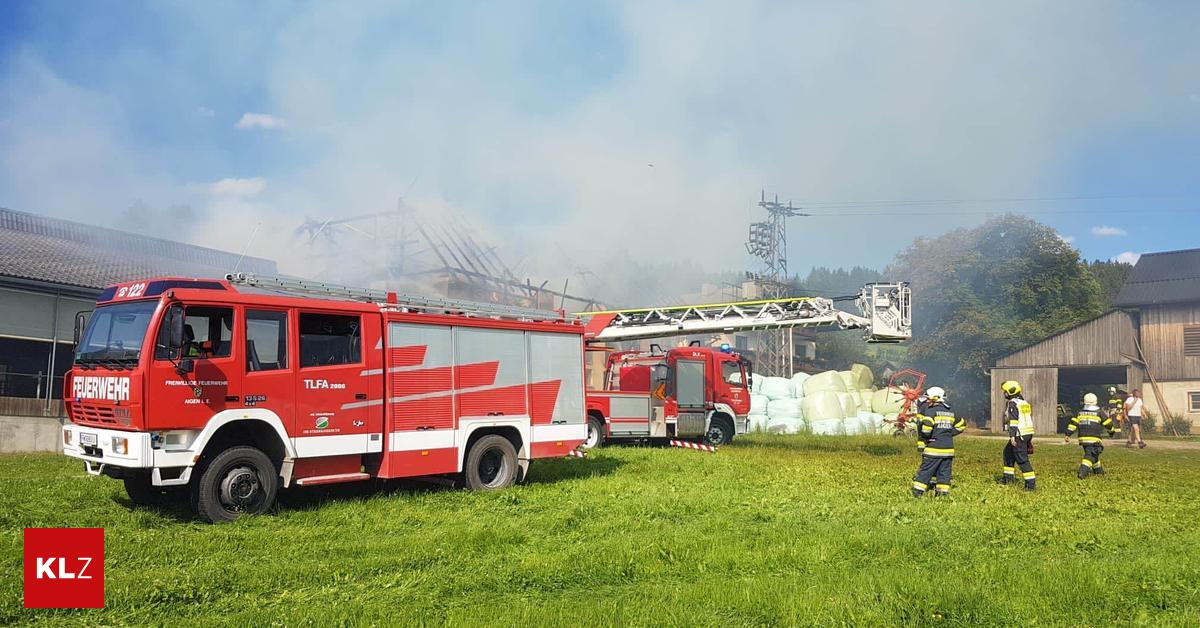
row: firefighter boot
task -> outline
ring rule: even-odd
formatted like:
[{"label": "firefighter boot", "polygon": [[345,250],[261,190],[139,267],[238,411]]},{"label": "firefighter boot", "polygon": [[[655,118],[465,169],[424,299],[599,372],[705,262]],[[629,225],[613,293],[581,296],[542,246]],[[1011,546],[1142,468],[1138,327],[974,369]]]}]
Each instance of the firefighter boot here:
[{"label": "firefighter boot", "polygon": [[937,484],[935,486],[935,490],[934,497],[945,497],[950,495],[950,485],[946,484]]},{"label": "firefighter boot", "polygon": [[996,483],[1004,485],[1012,484],[1014,480],[1015,469],[1011,467],[1004,467],[1003,470],[1002,475],[996,478]]},{"label": "firefighter boot", "polygon": [[1093,465],[1092,474],[1096,475],[1100,475],[1105,474],[1105,470],[1097,463]]},{"label": "firefighter boot", "polygon": [[1077,475],[1080,480],[1087,479],[1091,472],[1091,468],[1087,465],[1081,464],[1077,472]]},{"label": "firefighter boot", "polygon": [[1036,474],[1032,471],[1023,473],[1024,485],[1024,490],[1029,491],[1036,491]]}]

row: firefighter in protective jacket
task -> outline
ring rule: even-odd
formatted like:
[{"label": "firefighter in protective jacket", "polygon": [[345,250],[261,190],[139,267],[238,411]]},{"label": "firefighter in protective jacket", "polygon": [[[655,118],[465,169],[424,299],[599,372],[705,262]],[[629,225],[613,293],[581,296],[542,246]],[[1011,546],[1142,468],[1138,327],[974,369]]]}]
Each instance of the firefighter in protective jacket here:
[{"label": "firefighter in protective jacket", "polygon": [[922,462],[913,480],[912,493],[916,498],[925,494],[936,476],[935,495],[949,495],[952,478],[952,466],[954,454],[953,437],[963,432],[966,427],[965,419],[956,417],[945,399],[945,393],[941,388],[933,387],[928,390],[928,401],[922,405],[917,418],[919,439],[926,443],[922,453]]},{"label": "firefighter in protective jacket", "polygon": [[1121,435],[1124,422],[1124,400],[1120,395],[1117,387],[1109,387],[1108,391],[1109,397],[1107,411],[1108,416],[1113,422],[1113,435]]},{"label": "firefighter in protective jacket", "polygon": [[1032,448],[1034,429],[1031,406],[1022,396],[1022,389],[1018,382],[1010,380],[1002,383],[1001,387],[1006,399],[1004,418],[1009,440],[1003,451],[1003,472],[998,481],[1003,484],[1015,483],[1015,468],[1020,468],[1025,489],[1031,491],[1036,489],[1036,474],[1029,459]]},{"label": "firefighter in protective jacket", "polygon": [[1089,393],[1084,396],[1084,405],[1081,411],[1068,425],[1065,440],[1069,444],[1070,436],[1078,432],[1078,440],[1083,449],[1083,455],[1078,472],[1078,477],[1083,480],[1091,474],[1104,474],[1099,459],[1103,450],[1102,435],[1112,436],[1114,432],[1112,419],[1107,412],[1099,407],[1096,394]]}]

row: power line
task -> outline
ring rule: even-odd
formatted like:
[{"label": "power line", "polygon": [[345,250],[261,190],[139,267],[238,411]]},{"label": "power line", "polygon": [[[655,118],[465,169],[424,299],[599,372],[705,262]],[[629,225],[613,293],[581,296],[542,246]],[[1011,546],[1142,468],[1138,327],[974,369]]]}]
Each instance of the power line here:
[{"label": "power line", "polygon": [[1198,195],[1084,195],[1080,196],[1007,197],[985,198],[912,199],[889,199],[838,201],[816,201],[802,202],[800,208],[856,206],[948,204],[968,204],[1010,202],[1042,202],[1092,200],[1174,199],[1187,198],[1196,198]]},{"label": "power line", "polygon": [[1164,213],[1200,213],[1200,208],[1157,208],[1069,209],[1034,209],[994,208],[974,210],[956,209],[941,211],[921,211],[903,210],[901,206],[893,210],[863,211],[819,213],[811,213],[810,217],[843,217],[866,216],[933,216],[978,215],[1010,213],[1023,214],[1085,214],[1098,215]]}]

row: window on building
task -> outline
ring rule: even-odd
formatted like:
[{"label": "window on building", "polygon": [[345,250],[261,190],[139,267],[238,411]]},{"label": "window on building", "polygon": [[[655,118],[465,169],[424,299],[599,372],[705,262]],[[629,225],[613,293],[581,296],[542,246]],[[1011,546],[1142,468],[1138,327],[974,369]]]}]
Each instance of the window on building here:
[{"label": "window on building", "polygon": [[300,337],[300,366],[305,367],[353,364],[361,362],[361,332],[360,317],[354,316],[302,313],[299,317]]},{"label": "window on building", "polygon": [[1192,357],[1200,357],[1200,325],[1190,325],[1184,327],[1183,331],[1184,345],[1184,355]]},{"label": "window on building", "polygon": [[[183,357],[203,358],[226,357],[231,356],[233,312],[231,308],[193,306],[187,306],[185,310]],[[160,328],[155,354],[156,359],[168,359],[169,328],[164,323]]]},{"label": "window on building", "polygon": [[1189,413],[1200,413],[1200,392],[1188,392],[1189,402]]},{"label": "window on building", "polygon": [[287,312],[246,310],[246,372],[252,372],[287,369]]}]

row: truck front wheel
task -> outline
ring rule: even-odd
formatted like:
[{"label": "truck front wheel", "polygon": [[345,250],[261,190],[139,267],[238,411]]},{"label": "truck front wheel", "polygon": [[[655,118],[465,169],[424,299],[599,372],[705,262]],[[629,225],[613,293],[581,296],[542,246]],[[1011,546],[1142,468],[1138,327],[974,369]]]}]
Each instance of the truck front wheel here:
[{"label": "truck front wheel", "polygon": [[278,486],[278,474],[273,463],[262,451],[250,446],[237,446],[224,451],[202,465],[199,476],[193,486],[193,503],[198,514],[206,521],[215,523],[232,521],[245,514],[261,514],[267,512],[275,502]]},{"label": "truck front wheel", "polygon": [[712,417],[709,428],[705,435],[704,439],[707,444],[714,446],[724,445],[732,442],[734,435],[734,428],[732,422],[727,418],[723,416]]},{"label": "truck front wheel", "polygon": [[468,489],[488,491],[509,487],[514,483],[517,473],[517,455],[513,444],[503,436],[491,433],[474,442],[467,454],[463,472],[465,485]]}]

